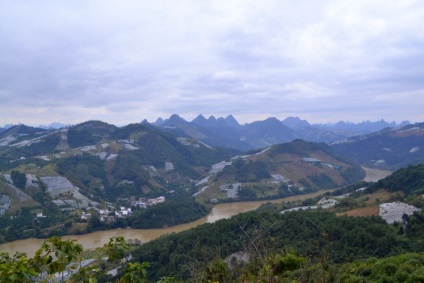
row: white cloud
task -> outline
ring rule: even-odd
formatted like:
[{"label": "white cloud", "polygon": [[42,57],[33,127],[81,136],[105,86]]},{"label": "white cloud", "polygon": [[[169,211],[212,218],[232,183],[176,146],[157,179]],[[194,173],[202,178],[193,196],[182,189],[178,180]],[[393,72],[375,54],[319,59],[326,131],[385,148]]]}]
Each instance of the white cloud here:
[{"label": "white cloud", "polygon": [[[424,4],[420,1],[314,1],[192,1],[162,1],[146,2],[124,0],[120,1],[42,1],[1,2],[0,7],[0,99],[0,123],[48,123],[55,120],[67,123],[85,119],[103,119],[121,124],[140,121],[145,118],[151,120],[176,113],[192,117],[200,113],[222,116],[233,114],[248,121],[257,117],[296,115],[318,121],[324,117],[328,120],[346,120],[345,115],[356,121],[362,121],[364,116],[400,120],[422,120],[417,105],[424,106],[424,66],[424,31],[419,27],[424,25]],[[411,102],[402,98],[403,94],[415,94]]]}]

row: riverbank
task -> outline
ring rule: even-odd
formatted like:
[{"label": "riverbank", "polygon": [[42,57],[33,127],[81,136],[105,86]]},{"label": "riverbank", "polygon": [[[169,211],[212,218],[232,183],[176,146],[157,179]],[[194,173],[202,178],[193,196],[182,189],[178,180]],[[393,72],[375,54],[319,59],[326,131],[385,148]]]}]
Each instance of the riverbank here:
[{"label": "riverbank", "polygon": [[392,173],[392,171],[386,170],[377,169],[373,168],[370,168],[362,166],[362,168],[366,173],[366,177],[365,175],[364,181],[369,182],[377,182],[377,181],[386,177]]},{"label": "riverbank", "polygon": [[[61,237],[64,239],[75,239],[79,243],[83,245],[84,249],[90,250],[100,247],[107,243],[111,237],[122,236],[128,239],[137,239],[144,243],[170,233],[177,233],[197,226],[206,223],[212,223],[221,219],[229,218],[237,214],[257,209],[261,205],[268,202],[275,203],[282,203],[302,200],[315,197],[331,190],[324,190],[318,192],[279,199],[267,201],[238,202],[217,204],[206,217],[203,217],[195,221],[188,223],[165,228],[155,229],[116,229],[103,231],[99,231],[82,235],[71,235]],[[22,252],[26,253],[30,256],[34,255],[36,251],[46,239],[40,239],[30,238],[6,243],[0,245],[0,252],[7,252],[10,254],[17,252]]]},{"label": "riverbank", "polygon": [[[221,219],[229,218],[237,214],[257,209],[261,205],[265,203],[280,203],[298,201],[316,197],[332,190],[323,190],[315,193],[293,196],[274,200],[264,201],[239,202],[216,204],[208,215],[197,220],[189,223],[174,226],[166,228],[154,229],[116,229],[103,231],[99,231],[82,235],[77,235],[63,236],[62,239],[75,239],[88,250],[100,247],[107,243],[111,237],[122,236],[128,239],[137,239],[144,243],[170,233],[177,233],[197,226],[206,223],[212,223]],[[46,239],[40,239],[30,238],[6,243],[0,245],[0,252],[6,252],[13,254],[18,251],[26,253],[31,256],[34,255],[36,251]],[[366,173],[365,181],[371,181],[375,182],[391,174],[391,171],[362,167]]]}]

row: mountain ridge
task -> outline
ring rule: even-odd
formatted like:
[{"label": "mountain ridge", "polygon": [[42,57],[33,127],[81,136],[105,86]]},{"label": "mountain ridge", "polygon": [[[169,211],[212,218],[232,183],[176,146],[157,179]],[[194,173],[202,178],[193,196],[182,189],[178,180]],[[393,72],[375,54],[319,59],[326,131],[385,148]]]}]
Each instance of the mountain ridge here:
[{"label": "mountain ridge", "polygon": [[335,151],[360,164],[373,167],[392,170],[415,164],[424,163],[424,123],[408,124],[402,127],[389,128],[385,128],[379,131],[365,135],[355,136],[344,139],[330,144]]},{"label": "mountain ridge", "polygon": [[310,141],[319,142],[332,142],[354,136],[371,133],[372,131],[394,126],[399,127],[409,123],[407,120],[399,124],[395,122],[388,123],[383,120],[374,122],[366,121],[355,123],[340,121],[336,123],[318,124],[310,124],[309,122],[298,117],[288,117],[281,121],[274,117],[270,117],[264,120],[247,123],[242,125],[230,114],[226,118],[220,117],[217,118],[212,115],[207,118],[200,114],[190,122],[185,120],[176,114],[174,114],[168,119],[157,118],[159,119],[151,125],[180,134],[190,136],[215,146],[220,146],[240,149],[245,150],[257,149],[274,144],[292,141],[299,138]]}]

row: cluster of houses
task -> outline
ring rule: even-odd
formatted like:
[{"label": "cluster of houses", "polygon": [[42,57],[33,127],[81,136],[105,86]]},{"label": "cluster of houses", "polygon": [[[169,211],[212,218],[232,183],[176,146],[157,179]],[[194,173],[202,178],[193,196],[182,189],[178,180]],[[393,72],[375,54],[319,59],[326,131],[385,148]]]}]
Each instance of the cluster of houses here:
[{"label": "cluster of houses", "polygon": [[[123,218],[133,214],[131,207],[120,206],[119,209],[114,210],[114,215],[111,215],[112,211],[107,208],[105,209],[97,209],[98,213],[99,213],[100,221],[106,221],[108,222],[113,221],[117,218]],[[134,196],[129,199],[124,199],[130,202],[131,206],[137,206],[143,208],[165,202],[165,197],[161,195],[160,197],[151,199],[141,198],[140,197],[137,201]],[[91,214],[87,212],[83,212],[81,216],[81,220],[87,220],[91,218]]]},{"label": "cluster of houses", "polygon": [[145,208],[149,206],[156,205],[156,204],[165,202],[165,197],[163,196],[159,196],[161,197],[153,198],[154,199],[139,198],[138,200],[132,199],[131,202],[131,206],[136,206],[140,207]]},{"label": "cluster of houses", "polygon": [[[119,210],[115,210],[113,215],[111,215],[112,211],[106,208],[107,209],[98,209],[98,210],[100,221],[108,221],[106,222],[114,221],[116,217],[121,218],[129,216],[129,215],[133,214],[132,208],[128,208],[121,206]],[[81,216],[82,221],[83,220],[87,220],[91,217],[91,213],[85,212],[83,212]]]}]

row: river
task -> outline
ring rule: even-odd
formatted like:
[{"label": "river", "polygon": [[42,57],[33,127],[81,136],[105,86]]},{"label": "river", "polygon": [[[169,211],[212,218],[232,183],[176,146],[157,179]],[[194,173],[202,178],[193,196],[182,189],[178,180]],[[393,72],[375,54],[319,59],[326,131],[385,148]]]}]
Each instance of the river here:
[{"label": "river", "polygon": [[366,176],[364,179],[364,181],[371,182],[377,182],[377,181],[386,177],[392,173],[392,171],[378,169],[372,168],[362,167],[362,169],[366,172]]},{"label": "river", "polygon": [[[75,239],[87,249],[94,249],[102,246],[108,242],[111,237],[122,236],[128,239],[137,239],[144,243],[157,238],[163,235],[186,230],[205,223],[212,223],[218,220],[228,218],[240,213],[257,209],[261,205],[268,202],[279,203],[301,200],[314,197],[331,190],[326,190],[315,193],[302,195],[267,201],[239,202],[218,204],[214,206],[209,215],[190,223],[159,229],[118,229],[103,231],[99,231],[82,235],[77,235],[63,236],[62,239]],[[0,245],[0,252],[7,252],[13,254],[18,251],[26,253],[30,256],[34,255],[36,251],[46,239],[40,239],[30,238],[6,243]],[[362,167],[366,173],[365,181],[376,181],[390,174],[390,171],[386,171]]]}]

